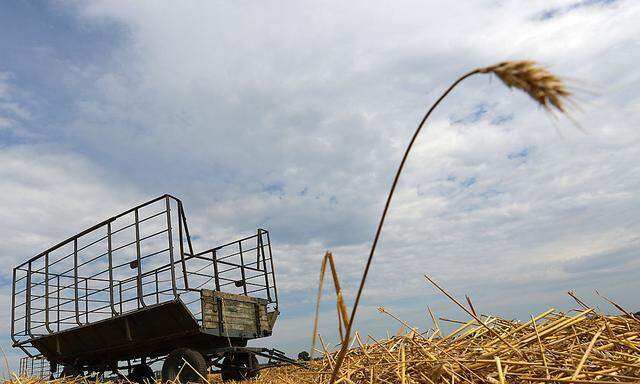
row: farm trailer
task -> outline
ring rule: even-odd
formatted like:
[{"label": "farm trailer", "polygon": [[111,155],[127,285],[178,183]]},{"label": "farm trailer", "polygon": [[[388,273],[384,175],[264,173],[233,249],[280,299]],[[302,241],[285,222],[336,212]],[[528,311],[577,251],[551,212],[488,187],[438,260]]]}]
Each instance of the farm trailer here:
[{"label": "farm trailer", "polygon": [[[150,364],[163,358],[162,380],[196,381],[208,371],[221,373],[223,380],[238,380],[256,376],[259,369],[277,362],[294,362],[277,349],[247,348],[247,340],[270,336],[279,313],[277,291],[269,232],[260,228],[254,235],[200,252],[194,252],[183,206],[180,200],[170,195],[163,195],[108,219],[54,246],[14,268],[13,277],[11,333],[14,347],[22,349],[29,358],[45,359],[49,362],[51,375],[61,369],[61,376],[72,376],[111,371],[121,376],[119,369],[128,369],[129,380],[141,382],[154,377]],[[256,356],[269,358],[268,364],[259,365]]]}]

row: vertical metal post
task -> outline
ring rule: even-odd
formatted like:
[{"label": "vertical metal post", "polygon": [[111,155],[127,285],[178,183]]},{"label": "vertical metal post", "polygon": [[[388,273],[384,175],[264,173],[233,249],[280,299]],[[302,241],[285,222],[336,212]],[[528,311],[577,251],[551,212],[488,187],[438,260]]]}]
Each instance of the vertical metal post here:
[{"label": "vertical metal post", "polygon": [[260,229],[258,229],[257,232],[257,237],[256,256],[256,269],[259,269],[260,265],[260,253],[261,251],[259,246],[260,244]]},{"label": "vertical metal post", "polygon": [[220,336],[222,336],[225,329],[226,328],[224,319],[224,314],[223,299],[219,297],[215,297],[218,315],[218,328]]},{"label": "vertical metal post", "polygon": [[216,291],[220,291],[220,285],[218,273],[217,257],[217,253],[215,248],[212,251],[212,260],[214,272],[214,277],[216,289]]},{"label": "vertical metal post", "polygon": [[15,306],[16,284],[17,268],[14,268],[13,270],[12,291],[12,295],[11,300],[12,304],[11,309],[11,336],[13,341],[15,341],[14,337],[15,331],[15,312],[16,304]]},{"label": "vertical metal post", "polygon": [[31,311],[31,272],[32,266],[31,261],[28,262],[27,279],[26,283],[27,289],[25,295],[26,300],[25,307],[25,330],[28,335],[32,336],[31,331],[30,323]]},{"label": "vertical metal post", "polygon": [[123,312],[123,304],[122,287],[122,281],[119,281],[119,302],[120,314],[124,313]]},{"label": "vertical metal post", "polygon": [[45,306],[45,327],[48,333],[53,333],[52,329],[51,329],[49,324],[50,320],[49,309],[49,253],[45,253],[44,257],[45,267],[45,292],[44,296]]},{"label": "vertical metal post", "polygon": [[244,261],[242,247],[242,240],[238,241],[239,248],[240,262],[241,276],[242,278],[244,295],[247,295],[247,288],[245,274]]},{"label": "vertical metal post", "polygon": [[266,233],[268,246],[270,263],[271,269],[270,273],[272,277],[273,283],[273,287],[275,299],[275,308],[277,311],[278,307],[278,300],[277,287],[273,262],[272,252],[271,247],[270,236],[268,231],[263,231]]},{"label": "vertical metal post", "polygon": [[88,300],[89,295],[88,278],[85,278],[85,320],[87,325],[89,322],[89,298]]},{"label": "vertical metal post", "polygon": [[57,326],[57,331],[60,331],[60,298],[61,290],[60,279],[60,275],[57,275],[56,281],[57,287],[57,306],[56,304],[57,310],[56,318]]},{"label": "vertical metal post", "polygon": [[142,277],[141,248],[140,240],[139,221],[139,211],[137,207],[134,212],[135,224],[136,247],[137,267],[137,290],[136,288],[138,299],[138,308],[147,306],[144,302],[143,295]]},{"label": "vertical metal post", "polygon": [[155,271],[155,281],[156,295],[157,303],[160,303],[159,290],[158,272],[157,268]]},{"label": "vertical metal post", "polygon": [[187,222],[182,203],[179,199],[178,201],[179,209],[179,213],[181,217],[184,224],[184,228],[187,240],[189,247],[190,254],[193,255],[194,251],[192,246]]},{"label": "vertical metal post", "polygon": [[[266,262],[266,258],[264,254],[264,244],[262,240],[262,234],[261,230],[258,230],[258,242],[257,246],[258,250],[262,253],[262,257],[263,271],[265,280],[265,284],[267,300],[270,302],[271,300],[270,287],[269,283],[267,267]],[[259,268],[259,265],[256,267]]]},{"label": "vertical metal post", "polygon": [[108,267],[109,289],[109,294],[110,306],[112,313],[112,317],[117,315],[118,313],[115,308],[114,302],[113,281],[113,268],[112,245],[112,235],[111,222],[107,222],[107,241],[108,249],[107,253],[108,257]]},{"label": "vertical metal post", "polygon": [[[185,283],[185,289],[188,290],[189,288],[187,273],[183,242],[183,223],[181,211],[182,210],[181,203],[178,203],[178,212],[177,219],[178,217],[179,237],[179,247],[180,253],[184,279]],[[171,226],[169,222],[169,231],[171,231]],[[171,206],[168,204],[167,209]]]},{"label": "vertical metal post", "polygon": [[[170,203],[168,195],[165,199],[166,203],[166,211],[168,232],[169,249],[169,253],[171,268],[170,267],[171,272],[172,290],[173,290],[174,298],[178,298],[176,287],[175,266],[174,261],[173,246],[172,237],[171,224]],[[186,271],[183,265],[183,271],[185,274],[185,289],[187,286]]]},{"label": "vertical metal post", "polygon": [[78,282],[78,250],[77,237],[74,240],[74,299],[75,315],[76,321],[78,325],[82,325],[79,315],[79,305]]}]

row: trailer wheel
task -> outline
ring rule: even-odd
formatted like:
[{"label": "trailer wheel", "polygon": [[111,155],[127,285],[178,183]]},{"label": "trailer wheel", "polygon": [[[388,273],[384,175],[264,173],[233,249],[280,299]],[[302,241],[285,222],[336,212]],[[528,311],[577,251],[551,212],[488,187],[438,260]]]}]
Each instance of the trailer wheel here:
[{"label": "trailer wheel", "polygon": [[83,376],[83,373],[84,374],[82,370],[76,366],[72,365],[67,365],[65,366],[64,366],[61,372],[61,377],[74,377]]},{"label": "trailer wheel", "polygon": [[207,376],[207,364],[202,354],[197,351],[187,348],[180,348],[171,352],[166,358],[162,367],[162,378],[163,382],[177,380],[182,383],[193,382],[201,382]]},{"label": "trailer wheel", "polygon": [[234,353],[232,354],[227,354],[222,361],[221,375],[222,381],[240,381],[255,378],[259,375],[258,362],[256,356],[250,353]]},{"label": "trailer wheel", "polygon": [[145,384],[145,381],[152,384],[155,380],[155,375],[153,371],[149,365],[145,364],[141,364],[133,367],[128,379],[129,381],[140,384]]}]

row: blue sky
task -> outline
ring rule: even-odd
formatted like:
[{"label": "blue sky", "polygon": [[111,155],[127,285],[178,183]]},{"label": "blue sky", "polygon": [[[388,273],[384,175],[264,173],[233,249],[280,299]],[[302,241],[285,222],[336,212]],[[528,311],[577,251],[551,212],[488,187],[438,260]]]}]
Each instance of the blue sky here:
[{"label": "blue sky", "polygon": [[[632,1],[491,1],[461,2],[279,2],[275,4],[243,2],[4,2],[0,4],[0,262],[4,312],[0,340],[13,365],[20,355],[11,349],[8,334],[10,267],[113,213],[166,192],[183,199],[198,250],[265,228],[272,232],[283,313],[274,336],[263,342],[293,353],[309,347],[315,289],[322,255],[328,249],[333,251],[349,300],[352,296],[383,201],[403,148],[425,109],[452,79],[470,69],[508,59],[535,59],[568,80],[577,97],[570,119],[551,117],[524,96],[485,76],[469,79],[442,104],[417,144],[396,195],[369,282],[358,328],[378,336],[397,326],[374,309],[381,305],[422,329],[430,326],[425,313],[427,304],[443,316],[460,318],[464,316],[426,284],[421,274],[427,273],[458,295],[470,294],[478,311],[520,318],[554,307],[569,310],[574,305],[565,292],[572,289],[606,311],[612,310],[592,295],[595,288],[631,309],[640,310],[637,295],[640,213],[639,188],[640,54],[640,4]],[[322,311],[321,333],[335,341],[335,316],[329,293]]]}]

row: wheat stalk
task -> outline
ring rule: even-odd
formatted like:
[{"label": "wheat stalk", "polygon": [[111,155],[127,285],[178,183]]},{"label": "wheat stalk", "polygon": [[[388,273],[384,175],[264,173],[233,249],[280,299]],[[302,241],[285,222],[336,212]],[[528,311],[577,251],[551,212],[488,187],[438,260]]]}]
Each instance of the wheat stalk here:
[{"label": "wheat stalk", "polygon": [[571,92],[566,87],[562,80],[545,68],[532,61],[525,60],[519,61],[507,61],[494,65],[478,69],[478,73],[492,73],[498,77],[507,87],[519,89],[525,92],[539,104],[548,110],[554,107],[563,114],[565,112],[563,100],[571,96]]},{"label": "wheat stalk", "polygon": [[335,382],[349,345],[352,327],[375,251],[388,210],[393,195],[405,163],[412,148],[427,119],[444,98],[459,84],[467,78],[477,74],[494,74],[508,87],[522,90],[548,111],[552,111],[552,107],[565,114],[564,103],[571,95],[562,80],[543,67],[530,60],[522,60],[520,61],[506,61],[491,66],[474,69],[455,80],[427,111],[414,133],[405,151],[395,176],[383,210],[362,276],[357,294],[355,298],[349,321],[346,325],[345,334],[330,380],[331,384]]}]

